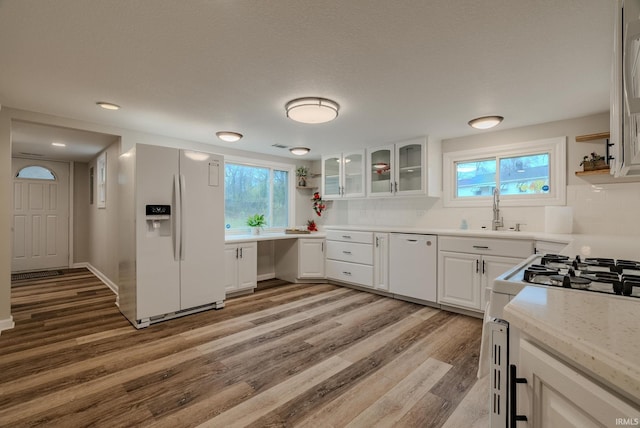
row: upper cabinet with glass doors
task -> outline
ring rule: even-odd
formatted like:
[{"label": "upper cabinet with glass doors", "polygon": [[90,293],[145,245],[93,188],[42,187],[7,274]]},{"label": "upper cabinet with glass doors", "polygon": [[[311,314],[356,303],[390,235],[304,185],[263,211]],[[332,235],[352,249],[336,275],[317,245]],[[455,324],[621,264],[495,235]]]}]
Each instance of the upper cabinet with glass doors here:
[{"label": "upper cabinet with glass doors", "polygon": [[364,151],[355,151],[336,155],[322,156],[322,198],[329,200],[333,199],[365,197],[365,158]]},{"label": "upper cabinet with glass doors", "polygon": [[367,193],[369,197],[382,197],[420,195],[439,197],[440,193],[441,150],[440,141],[435,141],[424,138],[419,138],[382,147],[369,149],[367,153]]}]

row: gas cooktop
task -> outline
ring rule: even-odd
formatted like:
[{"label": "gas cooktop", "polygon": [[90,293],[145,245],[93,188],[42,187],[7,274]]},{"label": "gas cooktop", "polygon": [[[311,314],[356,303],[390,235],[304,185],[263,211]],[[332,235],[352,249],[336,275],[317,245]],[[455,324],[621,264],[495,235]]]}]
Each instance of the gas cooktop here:
[{"label": "gas cooktop", "polygon": [[537,259],[531,264],[525,266],[522,278],[524,282],[540,285],[561,287],[631,297],[640,299],[640,262],[636,261],[605,258],[588,258],[582,259],[578,256],[571,258],[567,256],[554,254],[546,254]]}]

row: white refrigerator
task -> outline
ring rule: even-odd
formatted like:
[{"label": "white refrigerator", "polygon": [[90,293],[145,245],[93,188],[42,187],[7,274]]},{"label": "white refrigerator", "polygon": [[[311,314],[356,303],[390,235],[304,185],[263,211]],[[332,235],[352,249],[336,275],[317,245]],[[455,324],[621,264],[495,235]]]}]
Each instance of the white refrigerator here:
[{"label": "white refrigerator", "polygon": [[224,160],[222,155],[139,144],[128,152],[121,155],[119,161],[119,234],[120,246],[118,307],[136,328],[143,328],[152,323],[204,310],[224,308]]}]

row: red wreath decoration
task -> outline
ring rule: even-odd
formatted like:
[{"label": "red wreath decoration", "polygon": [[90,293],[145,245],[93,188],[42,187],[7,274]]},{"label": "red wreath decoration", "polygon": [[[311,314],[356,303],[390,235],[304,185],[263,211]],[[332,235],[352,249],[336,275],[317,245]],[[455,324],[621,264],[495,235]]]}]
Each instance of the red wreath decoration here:
[{"label": "red wreath decoration", "polygon": [[322,199],[319,193],[320,192],[315,192],[312,199],[313,203],[313,209],[317,215],[317,216],[321,216],[322,210],[326,209],[326,205]]}]

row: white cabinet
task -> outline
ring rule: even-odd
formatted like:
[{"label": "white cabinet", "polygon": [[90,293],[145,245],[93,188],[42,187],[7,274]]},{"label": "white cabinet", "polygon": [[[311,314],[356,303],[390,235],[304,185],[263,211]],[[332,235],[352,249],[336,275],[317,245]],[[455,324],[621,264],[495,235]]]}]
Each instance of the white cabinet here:
[{"label": "white cabinet", "polygon": [[274,252],[275,274],[276,278],[295,283],[304,282],[316,282],[325,278],[325,243],[324,239],[316,238],[293,238],[274,241]]},{"label": "white cabinet", "polygon": [[251,290],[257,286],[257,242],[247,242],[249,243],[229,244],[225,245],[224,257],[225,265],[225,290],[227,294],[239,291]]},{"label": "white cabinet", "polygon": [[374,246],[373,263],[374,273],[373,284],[374,288],[387,291],[389,290],[389,233],[374,233]]},{"label": "white cabinet", "polygon": [[518,408],[518,414],[526,416],[532,427],[597,427],[622,425],[624,420],[634,422],[630,425],[638,425],[638,409],[632,407],[611,391],[604,388],[570,366],[526,340],[520,339],[520,356],[517,377],[526,378],[526,382],[515,385]]},{"label": "white cabinet", "polygon": [[437,302],[437,236],[433,235],[391,233],[389,241],[390,276],[389,283],[389,291],[396,295],[431,302]]},{"label": "white cabinet", "polygon": [[529,240],[515,240],[457,237],[441,237],[439,241],[438,272],[438,303],[479,311],[484,311],[494,279],[526,258],[533,253],[533,242]]},{"label": "white cabinet", "polygon": [[367,150],[367,196],[374,197],[408,196],[415,195],[439,197],[441,193],[441,150],[440,141],[430,140],[425,137],[381,147]]},{"label": "white cabinet", "polygon": [[364,150],[357,151],[322,157],[322,185],[321,194],[324,199],[330,200],[334,199],[364,197],[365,195],[365,161]]},{"label": "white cabinet", "polygon": [[298,278],[313,278],[313,279],[325,277],[325,264],[324,249],[325,241],[321,239],[298,239]]},{"label": "white cabinet", "polygon": [[327,239],[326,272],[327,278],[348,283],[369,287],[373,287],[373,232],[368,232],[341,230],[333,230],[327,232]]}]

